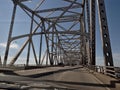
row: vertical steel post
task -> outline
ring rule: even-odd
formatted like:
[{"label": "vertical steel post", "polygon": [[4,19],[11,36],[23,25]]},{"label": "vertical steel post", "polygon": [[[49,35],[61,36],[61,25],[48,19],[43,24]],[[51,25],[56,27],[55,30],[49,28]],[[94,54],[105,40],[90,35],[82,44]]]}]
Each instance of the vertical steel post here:
[{"label": "vertical steel post", "polygon": [[[40,44],[39,57],[39,65],[41,62],[42,50],[42,44],[43,34],[41,34],[40,37]],[[41,32],[43,31],[42,29]]]},{"label": "vertical steel post", "polygon": [[[45,33],[46,46],[47,45],[47,54],[48,56],[47,56],[50,62],[50,65],[53,65],[53,60],[52,61],[50,56],[50,50],[49,50],[49,41],[48,41],[48,38],[49,36],[47,36],[47,33]],[[42,22],[42,25],[43,25],[43,30],[44,30],[44,32],[46,32],[46,30],[45,30],[45,24],[44,21],[41,19]],[[49,34],[48,35],[49,35]],[[47,63],[47,62],[46,63]]]},{"label": "vertical steel post", "polygon": [[88,44],[86,46],[88,58],[88,66],[90,64],[91,58],[90,43],[90,4],[88,0],[86,0],[86,9],[87,19],[88,31],[88,35],[86,44]]},{"label": "vertical steel post", "polygon": [[53,61],[54,57],[53,59],[54,55],[53,56],[54,52],[53,53],[54,49],[53,51],[54,45],[54,25],[52,28],[52,33],[53,31],[52,36],[52,40],[51,53],[51,59],[54,64],[54,59]]},{"label": "vertical steel post", "polygon": [[11,22],[10,26],[8,39],[6,48],[5,53],[4,59],[3,66],[6,66],[8,57],[9,50],[12,36],[13,29],[15,17],[16,14],[17,4],[14,2],[13,1],[14,5],[13,11],[12,15]]},{"label": "vertical steel post", "polygon": [[32,33],[33,25],[33,21],[34,15],[32,13],[31,24],[30,31],[30,35],[28,47],[28,51],[27,56],[26,64],[28,67],[29,62],[30,50],[32,37]]},{"label": "vertical steel post", "polygon": [[88,29],[88,33],[90,33],[90,5],[88,0],[86,0],[86,11],[87,17]]},{"label": "vertical steel post", "polygon": [[98,8],[98,13],[100,25],[101,38],[102,40],[103,51],[105,63],[106,66],[113,66],[114,65],[113,62],[112,52],[111,48],[110,39],[108,28],[107,19],[106,13],[104,0],[97,0]]},{"label": "vertical steel post", "polygon": [[90,63],[91,65],[95,65],[96,63],[96,59],[95,61],[96,57],[96,25],[95,27],[96,23],[96,8],[95,10],[96,6],[96,3],[95,5],[96,1],[97,0],[91,0],[90,5],[90,49],[91,53],[91,57],[90,61],[91,59]]},{"label": "vertical steel post", "polygon": [[[85,35],[81,35],[80,37],[81,41],[81,47],[80,48],[81,52],[81,56],[82,64],[85,65],[86,63],[86,40]],[[82,15],[81,18],[80,22],[81,32],[83,34],[85,34],[85,28],[84,15]]]}]

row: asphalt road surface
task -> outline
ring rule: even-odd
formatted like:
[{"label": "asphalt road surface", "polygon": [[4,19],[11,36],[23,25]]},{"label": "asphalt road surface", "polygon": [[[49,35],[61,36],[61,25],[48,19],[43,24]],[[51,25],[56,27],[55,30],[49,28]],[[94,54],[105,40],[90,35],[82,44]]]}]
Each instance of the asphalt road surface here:
[{"label": "asphalt road surface", "polygon": [[70,70],[64,72],[54,73],[53,73],[49,75],[37,77],[28,77],[16,75],[7,75],[3,73],[0,74],[0,88],[2,89],[9,90],[7,89],[14,90],[111,90],[105,86],[101,81],[94,76],[92,72],[90,72],[86,71],[86,69],[81,67],[80,69]]},{"label": "asphalt road surface", "polygon": [[36,79],[38,80],[49,83],[51,85],[56,86],[60,86],[66,88],[75,90],[110,90],[109,88],[104,85],[101,81],[94,76],[92,72],[89,72],[84,69],[86,68],[82,68],[74,70],[73,70],[60,73],[55,74],[57,73],[55,73],[51,75],[39,78]]}]

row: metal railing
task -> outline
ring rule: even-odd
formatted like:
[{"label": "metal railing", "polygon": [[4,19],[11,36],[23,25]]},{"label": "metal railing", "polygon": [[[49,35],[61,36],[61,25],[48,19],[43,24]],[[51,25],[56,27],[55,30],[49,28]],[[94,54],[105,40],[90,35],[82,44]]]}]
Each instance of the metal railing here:
[{"label": "metal railing", "polygon": [[104,74],[115,78],[120,78],[120,67],[116,67],[108,66],[85,66],[91,70],[92,70],[96,72]]}]

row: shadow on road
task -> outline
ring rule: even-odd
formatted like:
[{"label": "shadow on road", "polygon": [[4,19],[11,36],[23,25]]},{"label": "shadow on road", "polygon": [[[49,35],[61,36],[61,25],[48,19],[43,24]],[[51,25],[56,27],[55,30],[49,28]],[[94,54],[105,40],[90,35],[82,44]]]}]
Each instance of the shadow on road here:
[{"label": "shadow on road", "polygon": [[13,72],[15,71],[9,70],[0,70],[0,74],[1,73],[8,75],[15,75],[20,76],[17,74]]},{"label": "shadow on road", "polygon": [[110,81],[110,84],[103,84],[93,83],[79,82],[72,82],[66,81],[62,81],[48,80],[43,80],[43,82],[49,82],[56,83],[60,84],[58,83],[63,84],[72,85],[76,85],[80,86],[78,85],[87,86],[98,87],[102,87],[106,88],[104,87],[112,88],[116,88],[116,84],[119,83],[120,85],[120,81],[115,80],[117,81]]}]

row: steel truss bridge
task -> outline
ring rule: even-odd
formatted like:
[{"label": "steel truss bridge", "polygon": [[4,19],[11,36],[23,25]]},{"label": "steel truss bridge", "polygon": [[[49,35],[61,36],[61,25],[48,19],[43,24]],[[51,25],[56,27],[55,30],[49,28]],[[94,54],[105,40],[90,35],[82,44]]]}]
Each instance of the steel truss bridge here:
[{"label": "steel truss bridge", "polygon": [[[98,90],[111,90],[118,90],[120,86],[119,83],[120,83],[119,79],[120,69],[119,67],[114,67],[113,59],[112,54],[109,34],[109,30],[108,26],[104,0],[11,0],[13,3],[13,8],[8,38],[7,44],[4,57],[4,60],[0,61],[1,66],[0,71],[2,73],[2,77],[0,73],[0,88],[5,89],[11,88],[11,90],[16,88],[17,89],[24,90],[23,86],[22,88],[23,83],[28,86],[35,88],[39,88],[44,87],[43,84],[40,84],[39,81],[50,83],[56,83],[64,86],[66,85],[72,87],[72,86],[78,88],[74,90],[77,90],[83,88],[84,90],[88,90],[88,88],[91,90],[95,90],[97,89],[92,87],[99,87]],[[103,51],[105,66],[96,66],[96,29],[99,29],[100,31],[102,41]],[[10,46],[14,43],[18,43],[20,47],[13,53]],[[20,65],[16,67],[15,65],[17,61],[21,61],[24,65],[20,66]],[[67,88],[63,87],[59,90],[70,90]],[[5,82],[7,86],[4,87],[1,82]],[[98,77],[103,83],[103,84],[97,79],[95,77]],[[31,61],[35,65],[31,67]],[[97,21],[99,21],[99,26],[96,25]],[[107,75],[112,76],[107,78]],[[53,77],[50,75],[54,73]],[[22,23],[18,23],[20,20]],[[44,76],[48,76],[45,79]],[[89,86],[87,87],[81,87],[83,86]],[[60,79],[62,81],[57,81]],[[55,84],[54,86],[58,87]],[[46,88],[50,88],[49,86]],[[11,57],[12,54],[12,59]],[[36,83],[34,84],[31,83]],[[72,90],[74,89],[69,89]]]},{"label": "steel truss bridge", "polygon": [[[31,59],[32,57],[32,62],[34,63],[35,61],[36,66],[47,65],[62,65],[60,64],[69,65],[75,64],[82,65],[96,65],[95,54],[96,56],[96,20],[97,18],[99,22],[102,41],[103,51],[104,56],[105,66],[113,66],[113,61],[111,49],[107,19],[104,0],[60,0],[55,2],[57,2],[56,4],[53,0],[52,3],[52,7],[51,5],[47,7],[51,1],[49,0],[10,0],[12,1],[14,6],[12,15],[11,20],[9,34],[8,38],[7,45],[4,57],[3,66],[9,65],[12,66],[21,56],[24,50],[26,54],[25,65],[28,66]],[[20,28],[14,29],[15,26],[17,22],[15,18],[16,16],[17,18],[17,13],[20,14],[20,13],[24,13],[25,20],[26,18],[30,18],[26,20],[29,22],[29,26],[26,30],[25,26],[18,26],[22,28],[21,29]],[[11,54],[11,49],[10,51],[11,44],[14,42],[21,42],[20,45],[21,45],[19,49],[13,54],[12,58],[8,58]],[[25,28],[24,33],[20,34],[13,34],[18,30],[22,32],[22,30],[20,30]],[[20,10],[21,12],[19,13],[16,11]],[[98,12],[98,19],[96,14],[96,13]]]}]

